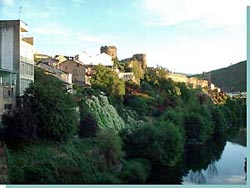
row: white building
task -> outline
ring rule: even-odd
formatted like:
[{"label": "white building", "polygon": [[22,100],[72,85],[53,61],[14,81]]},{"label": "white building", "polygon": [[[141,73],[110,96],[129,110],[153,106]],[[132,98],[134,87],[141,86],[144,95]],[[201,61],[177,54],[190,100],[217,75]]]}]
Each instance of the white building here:
[{"label": "white building", "polygon": [[[23,95],[24,91],[34,79],[34,58],[33,37],[28,37],[28,30],[27,25],[23,22],[19,20],[0,20],[0,88],[1,86],[0,92],[3,92],[4,95],[0,94],[0,103],[6,103],[4,102],[10,103],[9,106],[14,103],[16,95],[18,97]],[[4,104],[3,108],[9,105]],[[0,108],[1,111],[1,105]]]},{"label": "white building", "polygon": [[83,64],[89,66],[87,65],[91,65],[95,66],[101,64],[105,66],[107,66],[112,67],[113,65],[112,57],[108,55],[105,53],[104,53],[93,55],[88,54],[85,52],[82,53],[78,55],[78,60],[83,63]]}]

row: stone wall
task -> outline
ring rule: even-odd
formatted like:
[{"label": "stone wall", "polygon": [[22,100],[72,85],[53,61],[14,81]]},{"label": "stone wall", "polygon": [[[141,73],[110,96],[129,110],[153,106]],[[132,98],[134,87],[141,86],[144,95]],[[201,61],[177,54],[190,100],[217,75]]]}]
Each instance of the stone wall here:
[{"label": "stone wall", "polygon": [[111,56],[112,58],[112,60],[116,58],[117,56],[117,48],[114,46],[102,46],[100,49],[100,53],[105,53]]},{"label": "stone wall", "polygon": [[181,74],[173,74],[171,73],[167,75],[167,78],[169,78],[173,80],[174,82],[178,82],[185,83],[188,85],[190,85],[194,88],[200,87],[203,88],[209,87],[209,84],[207,80],[200,80],[197,78],[193,77],[187,78],[185,75]]},{"label": "stone wall", "polygon": [[133,64],[133,61],[136,60],[140,63],[142,70],[144,70],[144,72],[147,67],[147,63],[146,54],[134,54],[132,57],[121,60],[120,63],[124,64],[128,64],[128,67],[132,68]]},{"label": "stone wall", "polygon": [[188,79],[185,75],[179,74],[170,74],[166,76],[168,77],[166,78],[169,78],[173,80],[174,82],[178,82],[187,83]]},{"label": "stone wall", "polygon": [[144,71],[147,67],[147,65],[146,54],[134,54],[132,58],[137,60],[137,61],[141,63],[141,66]]},{"label": "stone wall", "polygon": [[194,87],[192,88],[196,88],[200,86],[202,88],[209,87],[208,81],[206,80],[199,80],[199,79],[194,77],[190,77],[189,79],[188,77],[188,84],[190,84]]}]

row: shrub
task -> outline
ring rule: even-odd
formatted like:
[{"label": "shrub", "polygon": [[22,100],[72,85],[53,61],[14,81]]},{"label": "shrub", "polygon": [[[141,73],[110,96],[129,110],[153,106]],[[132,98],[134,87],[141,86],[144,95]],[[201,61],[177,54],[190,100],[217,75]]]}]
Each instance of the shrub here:
[{"label": "shrub", "polygon": [[36,69],[35,76],[35,82],[31,84],[29,88],[25,91],[24,100],[24,104],[30,106],[33,113],[37,115],[38,121],[38,126],[39,136],[48,138],[54,140],[60,141],[65,140],[73,136],[77,129],[77,117],[75,109],[74,110],[75,105],[74,101],[70,93],[66,92],[66,90],[62,82],[53,76],[47,75]]},{"label": "shrub", "polygon": [[37,120],[36,114],[32,113],[30,109],[26,106],[23,106],[25,107],[16,108],[3,115],[2,120],[3,126],[2,130],[4,131],[3,139],[5,140],[8,145],[18,145],[24,142],[31,142],[36,140],[37,138],[38,118]]},{"label": "shrub", "polygon": [[133,184],[140,183],[145,183],[150,173],[150,162],[144,159],[133,159],[131,160],[125,161],[121,174],[124,183],[129,183]]},{"label": "shrub", "polygon": [[187,113],[189,114],[185,114],[184,121],[185,131],[185,135],[187,143],[203,143],[207,140],[208,136],[208,133],[206,125],[204,122],[203,117],[198,113]]},{"label": "shrub", "polygon": [[98,151],[99,155],[103,155],[107,165],[107,167],[111,168],[112,167],[117,167],[119,164],[120,160],[123,155],[122,148],[122,141],[118,134],[114,131],[114,130],[106,128],[108,129],[104,129],[100,130],[97,134],[97,137],[95,138],[95,142],[98,148]]},{"label": "shrub", "polygon": [[182,136],[179,130],[173,123],[169,122],[158,122],[155,126],[151,125],[144,125],[135,130],[133,133],[126,136],[127,140],[125,140],[125,148],[129,158],[136,158],[138,157],[145,158],[151,161],[155,164],[165,165],[169,165],[171,166],[175,164],[180,158],[182,154],[183,150],[183,141]]},{"label": "shrub", "polygon": [[220,109],[221,108],[215,107],[212,110],[212,119],[214,127],[214,135],[216,136],[220,136],[224,133],[225,133],[227,129],[227,125],[226,120],[223,113]]},{"label": "shrub", "polygon": [[97,123],[95,119],[90,114],[85,117],[86,118],[81,119],[79,129],[79,136],[82,137],[92,137],[96,135],[97,130],[98,126],[97,128]]}]

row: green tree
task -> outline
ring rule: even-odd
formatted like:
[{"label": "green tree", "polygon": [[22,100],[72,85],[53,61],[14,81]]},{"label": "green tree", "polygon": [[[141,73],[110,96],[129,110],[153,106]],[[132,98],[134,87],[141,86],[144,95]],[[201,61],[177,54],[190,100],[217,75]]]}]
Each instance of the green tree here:
[{"label": "green tree", "polygon": [[135,77],[136,83],[140,84],[140,80],[142,79],[144,75],[144,71],[142,69],[140,64],[137,60],[133,60],[132,65],[133,63],[131,70],[133,73]]},{"label": "green tree", "polygon": [[2,139],[0,140],[5,140],[5,141],[8,145],[9,146],[16,146],[23,143],[31,142],[35,141],[38,137],[38,120],[36,114],[33,113],[30,108],[27,104],[24,104],[23,107],[16,108],[3,115],[2,119],[3,125],[2,129],[0,130],[4,131],[2,135]]},{"label": "green tree", "polygon": [[25,91],[24,98],[24,103],[31,107],[32,112],[37,115],[38,121],[38,128],[39,136],[49,138],[55,140],[61,141],[71,137],[75,134],[78,126],[76,111],[74,110],[75,104],[71,94],[67,92],[62,82],[56,78],[52,76],[44,74],[41,70],[35,70],[35,82],[31,84],[29,88]]},{"label": "green tree", "polygon": [[184,123],[186,139],[185,139],[187,143],[205,143],[208,137],[208,133],[206,125],[202,116],[198,113],[190,112],[192,113],[189,113],[185,114],[184,119]]},{"label": "green tree", "polygon": [[109,68],[106,67],[102,65],[98,65],[96,68],[96,72],[92,77],[90,81],[92,85],[92,88],[97,89],[101,89],[99,90],[103,91],[112,97],[119,98],[123,98],[123,97],[125,93],[125,85],[123,80],[119,79],[117,74]]},{"label": "green tree", "polygon": [[214,107],[212,110],[212,120],[214,127],[214,134],[215,136],[219,136],[223,135],[226,131],[227,129],[227,125],[226,120],[222,111],[219,107]]},{"label": "green tree", "polygon": [[122,178],[125,182],[126,183],[136,184],[137,183],[145,183],[149,175],[150,171],[150,162],[144,159],[143,159],[137,158],[139,159],[134,159],[125,161],[124,164],[121,174]]},{"label": "green tree", "polygon": [[179,130],[173,123],[169,122],[157,122],[156,125],[143,125],[136,129],[133,133],[126,135],[125,146],[127,153],[130,158],[145,158],[149,160],[154,164],[161,165],[167,165],[172,166],[176,164],[179,160],[183,152],[183,141],[182,136]]}]

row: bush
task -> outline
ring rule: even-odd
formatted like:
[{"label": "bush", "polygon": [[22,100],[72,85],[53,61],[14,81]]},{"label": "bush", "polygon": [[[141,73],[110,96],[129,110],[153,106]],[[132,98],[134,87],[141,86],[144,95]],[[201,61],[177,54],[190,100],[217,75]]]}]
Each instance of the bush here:
[{"label": "bush", "polygon": [[4,131],[4,134],[2,139],[9,145],[18,145],[24,142],[32,142],[36,140],[37,139],[38,125],[38,118],[37,120],[36,114],[32,113],[29,107],[25,106],[24,107],[16,108],[10,111],[2,116],[2,122],[3,124],[2,131]]},{"label": "bush", "polygon": [[98,147],[98,149],[99,155],[103,155],[107,165],[109,168],[118,166],[123,155],[122,148],[122,141],[118,134],[114,131],[114,130],[106,128],[108,129],[104,129],[100,130],[97,134],[97,137],[95,138],[95,142]]},{"label": "bush", "polygon": [[[117,169],[113,167],[108,166],[104,154],[105,152],[110,151],[118,160],[120,150],[113,146],[116,144],[111,142],[113,137],[109,139],[110,135],[103,139],[99,140],[87,139],[76,139],[66,143],[60,144],[52,144],[48,142],[40,142],[35,145],[26,145],[17,151],[9,149],[8,152],[8,160],[9,180],[11,184],[84,184],[107,183],[121,183]],[[111,144],[103,148],[103,146],[100,141]]]},{"label": "bush", "polygon": [[145,158],[151,161],[155,164],[164,165],[168,165],[172,166],[179,160],[182,154],[183,150],[183,141],[182,136],[179,130],[173,123],[169,122],[159,122],[155,126],[151,125],[144,125],[135,130],[133,133],[126,136],[125,144],[125,148],[129,158]]},{"label": "bush", "polygon": [[53,76],[47,75],[36,69],[35,76],[35,82],[31,84],[29,88],[25,91],[24,98],[24,104],[30,106],[33,113],[37,115],[38,121],[38,126],[39,136],[48,138],[54,140],[60,141],[65,140],[71,137],[76,133],[77,127],[77,117],[75,109],[74,110],[75,105],[74,101],[70,93],[67,92],[62,82]]},{"label": "bush", "polygon": [[121,174],[124,183],[134,184],[139,183],[145,183],[145,182],[149,176],[150,172],[150,162],[146,160],[142,159],[133,159],[131,160],[125,161]]},{"label": "bush", "polygon": [[135,111],[136,111],[137,114],[141,116],[146,115],[151,115],[151,108],[149,104],[151,103],[151,99],[146,98],[142,96],[130,95],[126,96],[125,96],[124,100],[124,104]]},{"label": "bush", "polygon": [[220,136],[225,133],[227,129],[227,125],[226,120],[223,113],[220,109],[221,108],[215,107],[212,110],[212,119],[214,127],[214,135],[216,136]]},{"label": "bush", "polygon": [[198,113],[192,113],[185,114],[184,121],[186,142],[189,143],[205,143],[205,142],[208,138],[208,128],[204,122],[205,121],[202,116]]},{"label": "bush", "polygon": [[96,120],[95,120],[90,114],[85,117],[86,118],[81,119],[79,129],[79,136],[82,137],[92,137],[96,136],[97,128],[98,128]]}]

